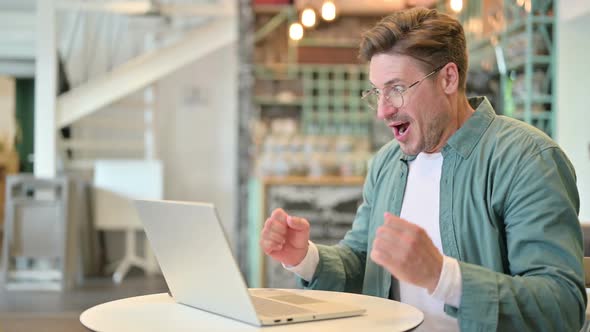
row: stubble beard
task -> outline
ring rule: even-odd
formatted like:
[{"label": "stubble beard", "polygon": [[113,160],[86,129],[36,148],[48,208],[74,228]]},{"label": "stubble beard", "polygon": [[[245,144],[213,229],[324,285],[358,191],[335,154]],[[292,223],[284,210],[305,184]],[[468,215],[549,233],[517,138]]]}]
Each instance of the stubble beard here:
[{"label": "stubble beard", "polygon": [[[429,151],[429,153],[433,151],[439,144],[442,137],[445,129],[448,125],[451,117],[447,114],[440,114],[435,118],[434,118],[429,122],[429,126],[423,131],[418,132],[422,136],[422,140],[418,141],[418,143],[422,143],[413,148],[409,145],[400,143],[400,147],[405,155],[418,155],[419,153]],[[416,128],[412,128],[415,130],[412,134],[416,134]],[[414,122],[412,125],[415,127],[417,124]],[[412,144],[411,139],[408,143]]]},{"label": "stubble beard", "polygon": [[433,150],[436,148],[442,149],[443,146],[439,146],[445,130],[449,125],[451,117],[446,113],[442,113],[431,121],[429,128],[424,134],[424,144],[422,151],[427,151],[434,152]]}]

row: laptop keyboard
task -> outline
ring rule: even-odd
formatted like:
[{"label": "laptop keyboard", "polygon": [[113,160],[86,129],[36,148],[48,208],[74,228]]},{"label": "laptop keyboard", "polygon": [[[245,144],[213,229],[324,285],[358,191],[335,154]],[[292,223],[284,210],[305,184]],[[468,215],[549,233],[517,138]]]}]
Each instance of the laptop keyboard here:
[{"label": "laptop keyboard", "polygon": [[255,309],[258,314],[270,317],[282,316],[298,314],[306,313],[310,313],[311,311],[305,309],[275,301],[255,296],[251,296],[252,301],[254,305]]}]

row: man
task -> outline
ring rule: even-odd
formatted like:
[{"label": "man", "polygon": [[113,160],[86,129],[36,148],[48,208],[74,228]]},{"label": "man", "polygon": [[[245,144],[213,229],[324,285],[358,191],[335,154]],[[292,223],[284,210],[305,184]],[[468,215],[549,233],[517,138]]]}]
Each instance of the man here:
[{"label": "man", "polygon": [[362,96],[377,110],[377,116],[391,128],[396,139],[386,145],[374,156],[363,189],[363,203],[358,209],[352,228],[337,246],[321,246],[309,242],[309,222],[277,208],[266,221],[261,234],[260,244],[265,253],[299,275],[303,286],[309,288],[353,292],[395,299],[414,305],[425,313],[425,320],[420,329],[426,331],[579,331],[583,323],[586,303],[582,259],[582,238],[578,218],[579,200],[573,167],[560,148],[547,136],[533,127],[512,119],[496,115],[486,98],[465,98],[467,58],[463,28],[455,19],[434,10],[421,8],[399,12],[385,18],[363,36],[360,48],[361,57],[369,62],[369,77],[374,87]]}]

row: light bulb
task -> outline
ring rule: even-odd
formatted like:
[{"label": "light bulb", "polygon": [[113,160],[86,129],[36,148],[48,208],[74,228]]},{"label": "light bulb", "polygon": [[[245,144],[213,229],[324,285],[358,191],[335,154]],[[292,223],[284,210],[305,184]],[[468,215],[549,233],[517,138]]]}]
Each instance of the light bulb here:
[{"label": "light bulb", "polygon": [[461,11],[463,7],[463,1],[461,0],[451,0],[450,2],[450,6],[453,11],[457,13]]},{"label": "light bulb", "polygon": [[316,23],[316,15],[315,11],[311,8],[306,8],[302,11],[301,16],[301,21],[302,25],[309,28],[309,27],[313,27]]},{"label": "light bulb", "polygon": [[293,40],[297,41],[302,39],[303,35],[304,32],[303,27],[300,23],[294,22],[296,23],[292,23],[289,28],[289,37]]},{"label": "light bulb", "polygon": [[327,21],[331,21],[335,19],[336,15],[336,8],[335,4],[331,1],[324,1],[321,11],[322,18]]}]

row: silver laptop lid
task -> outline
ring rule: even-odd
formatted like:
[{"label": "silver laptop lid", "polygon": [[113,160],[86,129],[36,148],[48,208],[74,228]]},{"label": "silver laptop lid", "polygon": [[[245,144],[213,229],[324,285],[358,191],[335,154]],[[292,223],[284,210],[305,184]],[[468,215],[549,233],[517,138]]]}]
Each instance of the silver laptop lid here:
[{"label": "silver laptop lid", "polygon": [[149,241],[161,268],[173,298],[180,303],[256,325],[260,323],[249,296],[247,288],[232,254],[222,227],[219,222],[215,208],[212,204],[166,201],[155,201],[137,200],[135,204]]}]

